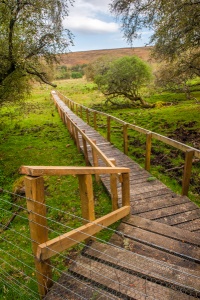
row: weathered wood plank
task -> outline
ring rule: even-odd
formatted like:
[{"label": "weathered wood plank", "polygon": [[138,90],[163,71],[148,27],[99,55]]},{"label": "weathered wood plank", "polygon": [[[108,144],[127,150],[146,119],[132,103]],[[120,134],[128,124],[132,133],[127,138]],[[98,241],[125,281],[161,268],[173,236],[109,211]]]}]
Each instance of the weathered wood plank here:
[{"label": "weathered wood plank", "polygon": [[158,233],[158,234],[178,240],[184,243],[187,243],[195,245],[200,246],[200,242],[199,237],[192,233],[185,230],[180,229],[176,227],[169,226],[164,224],[158,224],[158,222],[149,220],[138,216],[132,216],[130,217],[125,219],[123,222],[129,225],[130,225],[146,230],[150,232]]},{"label": "weathered wood plank", "polygon": [[45,296],[48,290],[53,284],[52,279],[52,270],[50,265],[50,261],[48,260],[41,262],[36,259],[37,248],[38,244],[48,241],[48,234],[46,214],[46,209],[44,193],[44,179],[41,177],[36,178],[32,178],[27,176],[24,181],[25,183],[26,196],[29,222],[30,232],[32,244],[32,249],[34,256],[35,267],[39,293],[41,298]]},{"label": "weathered wood plank", "polygon": [[[166,263],[173,264],[173,265],[182,267],[188,269],[190,269],[190,272],[197,271],[195,272],[200,272],[200,268],[198,264],[192,261],[184,259],[178,256],[173,255],[173,253],[166,252],[161,250],[162,249],[157,249],[134,240],[130,239],[127,237],[119,236],[118,234],[114,234],[111,238],[110,242],[122,248],[126,247],[125,248],[130,251],[138,254],[145,257],[148,257],[161,262],[161,264]],[[119,230],[121,230],[121,226],[120,225]]]},{"label": "weathered wood plank", "polygon": [[22,166],[20,169],[20,173],[26,175],[37,176],[50,175],[54,176],[55,175],[61,175],[59,176],[66,175],[87,174],[98,174],[105,173],[109,174],[122,173],[128,173],[131,171],[127,168],[119,167],[76,167],[72,166],[68,167],[64,166]]},{"label": "weathered wood plank", "polygon": [[[162,264],[156,260],[149,259],[148,257],[141,256],[133,252],[127,251],[127,249],[120,249],[114,246],[101,243],[93,242],[91,246],[84,251],[82,255],[100,262],[111,265],[115,268],[119,268],[124,269],[125,272],[132,274],[138,273],[139,276],[142,275],[144,279],[146,273],[146,278],[151,277],[152,281],[160,282],[161,284],[162,281],[170,283],[175,282],[180,285],[184,285],[192,287],[195,289],[198,289],[200,282],[200,277],[198,277],[198,272],[194,271],[187,270],[181,267],[176,267],[172,265],[168,264]],[[145,269],[145,274],[143,273]]]},{"label": "weathered wood plank", "polygon": [[199,209],[195,209],[195,210],[185,212],[171,216],[166,217],[158,219],[157,220],[157,221],[165,224],[172,225],[172,226],[187,222],[193,220],[200,218],[200,211]]},{"label": "weathered wood plank", "polygon": [[187,197],[179,196],[174,197],[174,195],[166,194],[168,195],[154,197],[150,198],[149,201],[145,199],[145,200],[134,201],[132,204],[133,214],[138,214],[144,212],[148,212],[163,208],[169,207],[180,204],[186,203],[190,203],[190,201]]},{"label": "weathered wood plank", "polygon": [[194,261],[200,263],[200,249],[196,246],[191,245],[180,241],[175,240],[165,236],[161,236],[160,234],[152,232],[147,231],[147,230],[131,226],[124,223],[120,225],[120,227],[123,232],[123,234],[131,239],[135,240],[152,247],[156,249],[156,248],[169,253],[180,256],[188,260]]},{"label": "weathered wood plank", "polygon": [[92,282],[99,284],[106,289],[113,290],[118,294],[121,299],[123,299],[128,296],[132,299],[144,300],[148,297],[152,298],[151,297],[159,299],[181,299],[186,300],[194,298],[193,297],[189,298],[189,296],[178,291],[173,290],[164,286],[159,285],[153,282],[147,280],[122,271],[119,269],[115,269],[105,264],[101,263],[97,261],[93,261],[83,256],[79,258],[79,264],[75,264],[71,267],[70,271],[74,274],[82,275],[83,278],[87,278]]},{"label": "weathered wood plank", "polygon": [[37,249],[37,258],[40,260],[45,260],[55,255],[86,239],[90,236],[95,234],[101,230],[102,230],[102,226],[108,226],[126,216],[130,213],[130,208],[129,206],[125,206],[121,208],[104,216],[95,220],[95,222],[84,225],[80,227],[62,235],[51,240],[45,243],[39,245]]},{"label": "weathered wood plank", "polygon": [[184,223],[183,223],[176,225],[179,229],[180,228],[191,231],[195,231],[200,230],[200,218]]},{"label": "weathered wood plank", "polygon": [[160,218],[163,217],[177,214],[178,213],[190,211],[196,209],[197,209],[197,207],[194,203],[190,202],[185,203],[181,204],[170,206],[172,207],[162,207],[162,208],[147,212],[137,214],[140,216],[151,220],[155,220]]},{"label": "weathered wood plank", "polygon": [[77,278],[72,276],[72,274],[68,274],[65,272],[54,285],[44,299],[45,300],[76,300],[85,299],[112,300],[119,300],[120,298],[116,296],[112,293],[110,293],[97,287],[96,285],[91,283],[89,284],[85,281],[81,281],[77,276]]}]

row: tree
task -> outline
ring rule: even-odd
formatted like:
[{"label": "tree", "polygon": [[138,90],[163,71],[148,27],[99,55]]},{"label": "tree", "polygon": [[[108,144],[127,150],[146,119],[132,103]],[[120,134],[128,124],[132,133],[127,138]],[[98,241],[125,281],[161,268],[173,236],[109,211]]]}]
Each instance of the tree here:
[{"label": "tree", "polygon": [[84,73],[88,81],[94,81],[96,75],[100,74],[104,74],[109,68],[110,63],[116,59],[115,57],[106,55],[100,57],[96,60],[89,64],[84,68]]},{"label": "tree", "polygon": [[95,77],[95,82],[98,86],[98,87],[106,97],[109,102],[114,103],[112,99],[119,97],[130,100],[133,105],[137,101],[139,101],[143,107],[152,107],[152,105],[145,102],[141,96],[141,88],[145,86],[148,82],[149,83],[152,77],[150,67],[144,62],[139,58],[135,56],[126,56],[121,58],[114,60],[108,64],[103,69],[103,63],[98,69],[98,71]]},{"label": "tree", "polygon": [[183,56],[188,57],[188,61],[185,61],[185,66],[192,76],[200,75],[200,52],[199,48],[200,44],[200,33],[199,29],[200,19],[200,0],[140,0],[113,0],[111,4],[111,11],[113,12],[122,18],[123,28],[125,36],[131,43],[135,37],[136,38],[140,36],[140,31],[144,28],[152,29],[154,32],[151,37],[150,43],[155,45],[154,48],[154,53],[155,57],[168,62],[176,61],[178,59]]},{"label": "tree", "polygon": [[9,100],[21,98],[26,91],[30,88],[30,79],[35,79],[47,84],[54,85],[50,82],[48,72],[46,72],[46,66],[57,61],[57,54],[63,52],[72,41],[70,33],[67,29],[63,34],[62,18],[68,15],[68,4],[74,1],[56,0],[0,0],[0,103]]}]

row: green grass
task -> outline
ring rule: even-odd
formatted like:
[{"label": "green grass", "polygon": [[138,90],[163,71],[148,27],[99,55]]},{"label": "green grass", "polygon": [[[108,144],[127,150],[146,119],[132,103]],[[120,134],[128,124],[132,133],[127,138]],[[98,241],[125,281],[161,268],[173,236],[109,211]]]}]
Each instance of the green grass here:
[{"label": "green grass", "polygon": [[[81,166],[85,164],[82,154],[79,154],[64,125],[61,121],[49,96],[50,90],[41,86],[35,89],[33,95],[27,98],[25,102],[12,105],[5,105],[0,110],[0,137],[1,141],[0,150],[0,187],[9,191],[19,192],[21,185],[21,177],[18,172],[21,165],[73,165]],[[77,102],[87,106],[96,108],[118,117],[123,120],[181,141],[198,148],[200,131],[200,104],[195,100],[186,100],[184,95],[168,93],[153,95],[148,100],[152,103],[156,103],[156,107],[152,109],[132,108],[114,108],[110,106],[105,106],[105,99],[93,83],[88,83],[83,79],[78,80],[68,80],[58,81],[58,89],[68,97]],[[9,227],[7,231],[0,233],[0,245],[1,253],[0,258],[7,262],[0,261],[1,268],[0,272],[7,271],[6,279],[7,287],[5,283],[0,284],[0,300],[7,299],[35,299],[27,294],[29,288],[37,295],[37,287],[30,241],[26,210],[22,210]],[[49,218],[68,227],[61,226],[49,220],[50,232],[48,236],[52,237],[81,225],[81,221],[71,214],[81,217],[80,201],[77,178],[72,176],[56,177],[49,177],[45,176],[45,194]],[[178,168],[184,163],[183,153],[163,144],[157,141],[153,141],[152,148],[152,177],[157,177],[176,192],[180,192],[181,188],[180,184],[183,170]],[[0,219],[1,225],[5,225],[13,215],[18,206],[26,207],[25,199],[21,197],[15,197],[5,192],[0,194]],[[137,161],[140,165],[144,167],[145,145],[145,136],[129,130],[129,155]],[[111,204],[108,196],[104,188],[94,182],[96,216],[98,217],[111,211]],[[200,171],[200,162],[196,162],[193,169],[190,196],[196,203],[200,203],[199,191]],[[112,121],[111,142],[123,151],[122,136],[122,126]],[[64,269],[68,267],[67,262],[57,255],[52,261],[54,267],[54,279],[56,280],[59,276],[57,269]],[[102,117],[98,122],[99,131],[106,137],[106,118]],[[64,254],[71,257],[79,252],[82,246],[78,246],[64,253]],[[97,235],[102,239],[109,239],[110,233],[104,231]],[[197,100],[200,101],[200,93],[194,88],[194,94]],[[16,291],[11,288],[15,286],[13,280],[17,280],[20,284],[16,286]],[[174,167],[179,169],[170,171]],[[71,213],[66,215],[63,211]],[[22,284],[26,286],[26,291]]]},{"label": "green grass", "polygon": [[[6,105],[0,108],[1,127],[0,134],[1,143],[0,148],[0,185],[4,190],[19,193],[22,186],[23,177],[19,173],[20,165],[74,166],[85,166],[83,155],[78,152],[65,126],[62,122],[49,96],[50,90],[42,87],[35,87],[33,95],[27,98],[25,102],[12,105]],[[0,299],[38,299],[37,290],[36,278],[33,259],[31,249],[31,242],[29,237],[28,214],[26,210],[26,199],[6,192],[0,193],[0,220],[1,228],[6,225],[20,205],[23,208],[12,222],[7,230],[0,233],[0,276],[5,279],[5,283],[0,283]],[[52,238],[82,225],[81,216],[80,200],[78,182],[78,178],[74,176],[45,176],[45,196],[48,207],[47,211],[48,223],[50,229],[49,238]],[[96,217],[104,215],[112,210],[110,199],[103,186],[94,182],[95,208]],[[56,280],[60,275],[57,269],[63,270],[67,268],[68,266],[63,257],[57,256],[51,260],[54,267],[53,278]],[[63,253],[70,257],[81,250],[84,245],[80,245]],[[104,239],[109,239],[111,233],[106,233],[100,236]],[[32,292],[33,297],[29,294],[29,288]]]},{"label": "green grass", "polygon": [[[62,81],[58,87],[65,95],[75,101],[91,108],[105,112],[127,122],[155,132],[189,145],[198,149],[200,148],[200,93],[199,86],[195,85],[200,82],[198,78],[189,83],[194,85],[192,96],[196,98],[187,100],[184,93],[172,93],[168,92],[151,94],[146,100],[151,103],[156,103],[155,108],[145,109],[140,107],[130,108],[122,107],[118,108],[111,105],[105,105],[105,97],[95,88],[94,84],[92,91],[89,87],[93,84],[87,82],[82,79],[81,81]],[[184,153],[156,140],[152,140],[151,171],[152,175],[157,177],[174,191],[180,193],[181,191],[181,183],[183,171],[184,157]],[[145,148],[146,136],[129,129],[128,131],[129,145],[129,155],[144,168]],[[200,177],[200,161],[194,161],[193,166],[189,197],[200,206],[200,189],[199,185]],[[121,150],[123,151],[123,139],[122,126],[113,121],[111,123],[112,129],[111,138],[111,142]],[[98,118],[98,131],[106,138],[106,117],[102,116]],[[93,125],[93,117],[92,114],[90,124]],[[86,122],[86,116],[84,113],[83,118]],[[75,89],[75,94],[72,93]]]}]

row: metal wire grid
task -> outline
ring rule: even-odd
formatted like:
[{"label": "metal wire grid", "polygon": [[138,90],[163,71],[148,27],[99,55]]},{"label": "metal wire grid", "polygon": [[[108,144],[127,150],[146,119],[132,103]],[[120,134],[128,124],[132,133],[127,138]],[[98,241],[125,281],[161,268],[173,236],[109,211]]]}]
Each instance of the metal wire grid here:
[{"label": "metal wire grid", "polygon": [[[72,280],[78,280],[78,285],[83,284],[82,278],[90,282],[90,289],[99,296],[102,296],[100,289],[102,288],[116,297],[122,298],[126,296],[132,299],[159,299],[159,288],[162,286],[162,290],[160,293],[163,293],[163,287],[164,285],[169,295],[169,288],[171,288],[170,295],[172,295],[172,291],[177,297],[177,291],[181,292],[181,299],[188,299],[189,295],[198,299],[200,295],[198,288],[187,286],[187,282],[191,283],[196,280],[200,280],[198,276],[182,271],[176,271],[178,270],[164,263],[156,261],[157,273],[153,273],[145,275],[143,271],[156,262],[152,259],[145,258],[126,249],[121,248],[107,241],[106,245],[121,251],[123,253],[120,259],[120,267],[118,259],[110,253],[109,254],[94,247],[89,245],[86,246],[84,252],[88,254],[84,256],[77,260],[74,260],[66,254],[57,253],[57,255],[62,261],[69,259],[73,265],[78,266],[78,272],[75,267],[72,267],[71,274],[65,272],[54,265],[50,264],[54,270],[62,276],[66,276]],[[68,288],[61,286],[59,282],[55,284],[60,291],[62,300],[63,291],[69,295],[75,293]],[[92,263],[95,267],[88,266],[85,260],[87,260],[87,256],[92,256],[90,252],[95,253]],[[169,274],[177,273],[177,280],[168,278],[164,273],[167,269]],[[48,218],[46,219],[50,222],[56,222],[59,226],[68,229],[73,229],[66,225]],[[19,235],[30,242],[34,242],[29,238],[11,228],[10,230]],[[34,259],[33,255],[20,248],[16,245],[14,245],[15,248]],[[24,266],[28,267],[21,259],[21,261],[10,254],[6,253],[10,257],[17,260]],[[12,245],[13,241],[11,242],[4,237],[1,236],[1,240]],[[102,274],[102,263],[106,261],[108,264],[103,266],[103,267],[107,271]],[[60,232],[54,230],[48,227],[48,230],[55,233],[56,235],[60,235]],[[18,217],[27,221],[28,221],[27,217],[19,214]],[[129,275],[129,283],[127,280],[127,276],[124,277],[124,272]],[[77,299],[81,299],[82,296],[74,294]],[[116,299],[111,296],[106,295],[107,299]],[[130,277],[130,269],[134,270]],[[92,284],[99,286],[99,288],[93,287]],[[110,267],[109,264],[116,267],[114,269]],[[15,204],[15,207],[19,208],[22,207]],[[105,242],[100,239],[95,239],[101,242]],[[106,230],[116,232],[109,228]],[[1,201],[8,201],[2,198],[1,198]],[[121,231],[116,233],[122,235]],[[84,246],[84,243],[78,243],[83,246]],[[88,285],[86,282],[86,286],[88,291]],[[61,212],[67,214],[70,212]],[[15,268],[14,266],[10,265],[10,267]],[[152,285],[149,287],[149,282]],[[136,277],[139,273],[141,275]],[[27,212],[27,209],[23,209]],[[99,281],[102,283],[97,283]]]}]

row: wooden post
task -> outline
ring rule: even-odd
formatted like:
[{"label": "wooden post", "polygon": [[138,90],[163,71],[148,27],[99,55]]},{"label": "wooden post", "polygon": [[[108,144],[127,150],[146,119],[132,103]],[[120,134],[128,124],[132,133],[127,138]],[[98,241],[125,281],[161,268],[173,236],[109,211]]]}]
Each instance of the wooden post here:
[{"label": "wooden post", "polygon": [[42,298],[47,294],[48,290],[52,285],[52,279],[51,281],[52,275],[51,268],[49,260],[44,261],[40,261],[36,258],[36,254],[38,245],[48,241],[48,233],[46,215],[46,210],[44,194],[44,181],[42,177],[31,177],[27,176],[25,179],[25,187],[27,202],[27,207],[29,214],[28,216],[29,220],[30,233],[32,242],[32,249],[34,257],[38,286],[40,297]]},{"label": "wooden post", "polygon": [[182,195],[186,195],[187,196],[188,194],[190,181],[192,168],[192,161],[194,154],[194,150],[190,149],[185,152],[185,163],[183,176],[182,185]]},{"label": "wooden post", "polygon": [[[93,162],[94,167],[98,167],[99,166],[98,163],[98,156],[95,149],[92,147]],[[97,174],[95,174],[95,176],[96,182],[100,182],[100,176]],[[96,145],[96,140],[92,140],[95,145]]]},{"label": "wooden post", "polygon": [[80,106],[80,116],[82,119],[82,106]]},{"label": "wooden post", "polygon": [[107,139],[110,143],[111,126],[110,127],[111,124],[111,117],[109,116],[107,116]]},{"label": "wooden post", "polygon": [[76,102],[76,115],[78,115],[78,104]]},{"label": "wooden post", "polygon": [[128,126],[129,125],[125,124],[123,126],[123,135],[124,149],[124,154],[128,155],[128,137],[127,130]]},{"label": "wooden post", "polygon": [[[78,175],[79,183],[80,196],[81,200],[82,217],[87,220],[90,221],[94,221],[95,219],[94,201],[93,190],[92,177],[93,176],[84,174],[85,175]],[[87,223],[87,221],[83,222],[86,223]]]},{"label": "wooden post", "polygon": [[[110,185],[111,191],[112,205],[112,209],[113,211],[118,209],[118,198],[117,183],[117,179],[116,174],[110,174]],[[113,157],[112,159],[108,159],[116,166],[116,161]]]},{"label": "wooden post", "polygon": [[87,123],[89,126],[89,120],[90,122],[89,117],[89,110],[87,108],[86,111]]},{"label": "wooden post", "polygon": [[150,167],[151,151],[152,133],[147,133],[146,136],[146,148],[145,163],[145,169],[148,171],[150,171]]},{"label": "wooden post", "polygon": [[96,110],[93,114],[93,115],[94,129],[97,130],[97,115]]},{"label": "wooden post", "polygon": [[[86,166],[89,166],[90,165],[89,162],[88,156],[87,145],[86,141],[82,135],[83,150],[86,164]],[[85,132],[85,130],[81,130],[84,132]]]},{"label": "wooden post", "polygon": [[130,206],[130,178],[129,173],[122,173],[122,206]]},{"label": "wooden post", "polygon": [[79,135],[78,130],[75,126],[76,143],[79,154],[81,152],[79,139]]},{"label": "wooden post", "polygon": [[71,132],[73,140],[76,142],[75,137],[75,130],[74,125],[71,121]]}]

